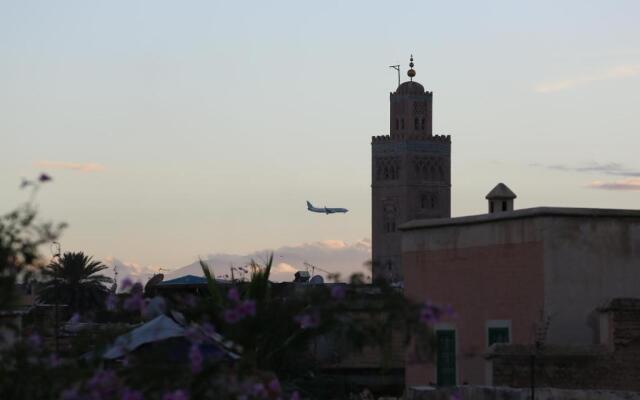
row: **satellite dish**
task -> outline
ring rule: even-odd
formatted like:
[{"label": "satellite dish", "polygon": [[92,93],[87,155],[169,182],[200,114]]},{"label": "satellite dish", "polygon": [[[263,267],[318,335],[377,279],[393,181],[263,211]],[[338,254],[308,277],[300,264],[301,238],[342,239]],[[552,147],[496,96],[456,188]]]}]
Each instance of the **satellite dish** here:
[{"label": "satellite dish", "polygon": [[324,280],[322,276],[318,275],[316,275],[312,277],[309,282],[311,284],[324,284]]}]

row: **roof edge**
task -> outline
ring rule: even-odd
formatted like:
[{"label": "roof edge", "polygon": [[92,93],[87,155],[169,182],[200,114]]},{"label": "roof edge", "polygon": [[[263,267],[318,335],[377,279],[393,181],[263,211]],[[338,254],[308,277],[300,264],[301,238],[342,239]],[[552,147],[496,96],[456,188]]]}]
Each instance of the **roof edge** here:
[{"label": "roof edge", "polygon": [[640,219],[640,210],[618,209],[582,208],[558,207],[535,207],[506,212],[493,213],[449,218],[425,219],[412,220],[399,226],[399,230],[406,231],[418,229],[425,229],[438,227],[488,223],[505,220],[553,216],[566,217],[596,217],[604,218],[608,217],[629,218],[636,218]]}]

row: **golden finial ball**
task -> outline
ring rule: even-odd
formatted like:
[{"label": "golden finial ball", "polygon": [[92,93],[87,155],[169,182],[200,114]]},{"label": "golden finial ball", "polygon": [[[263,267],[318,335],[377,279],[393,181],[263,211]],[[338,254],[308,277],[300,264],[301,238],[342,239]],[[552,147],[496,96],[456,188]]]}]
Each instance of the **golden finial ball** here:
[{"label": "golden finial ball", "polygon": [[416,75],[416,73],[414,69],[410,69],[409,71],[408,69],[407,75],[412,78]]}]

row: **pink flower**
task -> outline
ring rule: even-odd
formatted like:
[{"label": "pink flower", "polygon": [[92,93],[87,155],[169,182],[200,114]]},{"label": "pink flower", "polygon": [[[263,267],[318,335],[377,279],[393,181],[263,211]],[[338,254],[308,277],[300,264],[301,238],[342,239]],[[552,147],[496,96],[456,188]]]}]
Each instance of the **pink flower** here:
[{"label": "pink flower", "polygon": [[205,335],[210,336],[214,334],[215,332],[215,328],[211,323],[207,322],[206,322],[201,325],[202,330]]},{"label": "pink flower", "polygon": [[299,391],[294,391],[291,396],[290,399],[291,400],[300,400],[300,396],[298,392]]},{"label": "pink flower", "polygon": [[230,288],[227,294],[228,299],[234,302],[239,302],[240,300],[240,295],[238,291],[235,287],[231,287],[233,288]]},{"label": "pink flower", "polygon": [[246,300],[244,301],[238,305],[237,310],[240,315],[244,317],[245,316],[255,316],[256,312],[256,304],[254,300]]},{"label": "pink flower", "polygon": [[105,306],[108,311],[115,311],[117,307],[118,299],[116,295],[112,293],[110,293],[107,298],[105,302]]},{"label": "pink flower", "polygon": [[56,353],[52,353],[49,357],[48,363],[50,368],[56,368],[60,366],[61,362],[61,361],[57,354]]},{"label": "pink flower", "polygon": [[267,391],[263,383],[257,383],[253,385],[252,390],[252,395],[255,397],[260,397],[262,398],[267,397]]},{"label": "pink flower", "polygon": [[121,283],[121,290],[124,291],[132,287],[133,283],[130,278],[125,278]]},{"label": "pink flower", "polygon": [[203,356],[200,350],[199,345],[193,344],[190,349],[189,353],[189,357],[191,364],[191,369],[192,373],[197,374],[202,371]]},{"label": "pink flower", "polygon": [[224,320],[229,324],[234,324],[241,320],[242,316],[239,314],[237,310],[233,309],[226,309],[223,314]]},{"label": "pink flower", "polygon": [[94,398],[112,398],[118,389],[119,381],[114,371],[110,370],[100,370],[95,373],[91,379],[86,383]]},{"label": "pink flower", "polygon": [[136,292],[131,294],[123,303],[123,308],[128,311],[134,311],[143,310],[145,303],[141,292]]},{"label": "pink flower", "polygon": [[122,394],[121,400],[143,400],[143,396],[142,392],[130,389],[129,388],[125,388]]},{"label": "pink flower", "polygon": [[27,343],[33,348],[37,350],[38,349],[42,346],[42,337],[38,334],[34,332],[27,339]]},{"label": "pink flower", "polygon": [[331,297],[336,300],[340,300],[339,301],[344,299],[346,295],[346,290],[344,286],[345,285],[337,284],[333,284],[331,288]]},{"label": "pink flower", "polygon": [[315,313],[311,314],[300,314],[294,317],[294,320],[299,324],[301,329],[311,329],[317,327],[320,323],[318,315]]},{"label": "pink flower", "polygon": [[163,397],[162,396],[162,400],[188,400],[189,397],[186,391],[178,389],[172,392],[165,393]]},{"label": "pink flower", "polygon": [[195,324],[191,324],[185,331],[185,336],[190,342],[194,344],[198,344],[202,342],[204,338],[200,328]]},{"label": "pink flower", "polygon": [[80,399],[79,390],[77,386],[72,388],[63,390],[61,394],[61,399],[64,400],[78,400]]},{"label": "pink flower", "polygon": [[272,393],[278,395],[281,393],[281,387],[280,383],[277,378],[273,378],[268,384],[268,390]]},{"label": "pink flower", "polygon": [[447,305],[443,307],[436,305],[432,304],[430,301],[426,301],[422,307],[419,318],[421,322],[431,325],[436,323],[440,321],[445,317],[453,318],[457,315],[451,305]]}]

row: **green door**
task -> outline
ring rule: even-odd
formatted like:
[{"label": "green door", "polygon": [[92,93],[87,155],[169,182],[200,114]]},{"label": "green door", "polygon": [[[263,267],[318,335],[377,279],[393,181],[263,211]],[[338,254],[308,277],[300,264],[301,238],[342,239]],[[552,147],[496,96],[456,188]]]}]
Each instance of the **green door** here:
[{"label": "green door", "polygon": [[440,386],[451,386],[456,384],[456,359],[455,336],[455,330],[439,330],[436,332],[437,342],[437,355],[436,359],[437,367],[437,384]]}]

